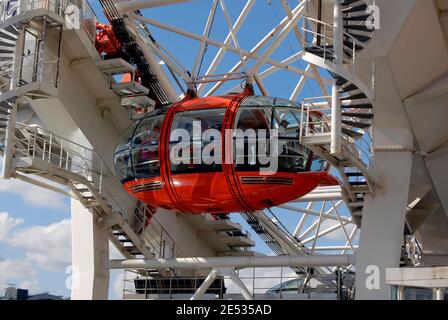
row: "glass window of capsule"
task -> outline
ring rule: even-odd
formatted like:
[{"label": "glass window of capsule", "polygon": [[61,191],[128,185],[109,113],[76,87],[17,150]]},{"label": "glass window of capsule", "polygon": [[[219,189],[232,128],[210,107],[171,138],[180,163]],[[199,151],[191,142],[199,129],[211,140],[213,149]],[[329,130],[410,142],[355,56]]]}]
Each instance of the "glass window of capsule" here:
[{"label": "glass window of capsule", "polygon": [[[278,172],[285,172],[325,171],[329,166],[324,160],[312,155],[311,151],[300,143],[300,133],[301,121],[304,121],[300,106],[290,101],[276,98],[251,96],[244,99],[238,109],[233,126],[234,131],[233,158],[236,171],[257,171],[262,167],[270,167],[268,163],[259,160],[274,154],[272,148],[277,148],[278,162]],[[206,153],[202,152],[213,143],[222,143],[214,133],[221,132],[226,108],[209,108],[180,112],[175,115],[172,123],[169,142],[170,166],[172,174],[208,172],[222,172],[222,164],[213,162],[214,151]],[[136,122],[125,131],[115,152],[115,164],[117,175],[123,183],[131,180],[155,177],[160,175],[159,152],[159,144],[162,124],[168,108],[163,108]],[[188,161],[173,161],[171,155],[172,147],[181,142],[187,142],[190,149]],[[188,134],[188,142],[172,133],[177,129],[181,129]],[[278,132],[278,141],[276,145],[269,142],[275,128]],[[317,116],[309,122],[317,122]],[[201,159],[195,158],[200,152]],[[199,153],[192,152],[196,148]],[[194,131],[196,121],[196,136]]]}]

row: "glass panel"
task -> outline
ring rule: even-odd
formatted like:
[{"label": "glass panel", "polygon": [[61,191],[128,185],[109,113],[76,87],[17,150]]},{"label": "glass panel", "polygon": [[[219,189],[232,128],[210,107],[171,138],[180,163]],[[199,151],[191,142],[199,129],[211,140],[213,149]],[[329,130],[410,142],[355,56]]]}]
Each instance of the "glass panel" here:
[{"label": "glass panel", "polygon": [[[222,170],[221,159],[221,132],[223,119],[226,111],[225,107],[217,109],[207,109],[181,112],[176,114],[172,123],[170,139],[170,146],[171,172],[175,174],[199,172],[216,172]],[[186,147],[181,149],[179,142],[182,142]],[[177,129],[182,129],[184,130],[173,131]],[[185,157],[182,162],[181,157]],[[178,135],[182,133],[182,137]],[[172,149],[176,146],[176,149]]]},{"label": "glass panel", "polygon": [[122,183],[135,179],[155,177],[160,175],[159,160],[159,139],[163,121],[167,108],[162,108],[155,111],[149,116],[133,123],[123,134],[115,151],[115,171]]},{"label": "glass panel", "polygon": [[135,178],[147,178],[157,176],[160,174],[159,158],[158,148],[159,150],[159,141],[163,119],[160,115],[156,117],[150,117],[142,119],[134,135],[132,143],[132,164],[134,168]]},{"label": "glass panel", "polygon": [[260,157],[266,157],[270,155],[269,144],[270,131],[272,115],[272,108],[252,108],[248,107],[242,108],[240,106],[235,122],[234,142],[233,147],[234,161],[237,170],[252,171],[257,171],[262,167],[269,167],[269,163],[260,163]]},{"label": "glass panel", "polygon": [[30,83],[36,81],[38,61],[38,41],[37,36],[33,34],[29,31],[25,29],[25,36],[23,52],[23,56],[21,74],[20,78],[21,82]]},{"label": "glass panel", "polygon": [[301,279],[293,279],[295,280],[291,280],[287,282],[286,282],[282,289],[285,291],[297,291],[302,283],[304,281]]},{"label": "glass panel", "polygon": [[254,96],[249,96],[243,100],[240,105],[240,107],[260,106],[281,107],[299,107],[299,104],[297,104],[291,101],[274,97]]},{"label": "glass panel", "polygon": [[134,179],[134,175],[133,170],[131,164],[131,159],[130,155],[131,151],[131,146],[132,138],[139,123],[140,122],[136,122],[128,128],[123,134],[120,139],[119,143],[115,151],[115,170],[118,177],[122,182],[127,181]]},{"label": "glass panel", "polygon": [[300,129],[301,113],[298,109],[292,108],[275,108],[273,120],[273,128],[278,129],[279,140],[278,144],[279,150],[279,170],[282,171],[300,172],[306,170],[308,155],[309,157],[309,151],[307,148],[300,144]]},{"label": "glass panel", "polygon": [[299,139],[300,129],[301,111],[290,108],[275,108],[273,120],[273,128],[278,129],[279,131],[279,138],[292,138]]}]

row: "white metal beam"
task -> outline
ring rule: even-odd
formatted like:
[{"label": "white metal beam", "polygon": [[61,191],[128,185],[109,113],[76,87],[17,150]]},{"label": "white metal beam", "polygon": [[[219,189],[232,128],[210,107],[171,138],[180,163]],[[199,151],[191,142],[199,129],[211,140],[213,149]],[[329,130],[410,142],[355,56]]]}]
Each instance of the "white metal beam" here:
[{"label": "white metal beam", "polygon": [[203,37],[200,44],[200,47],[197,54],[194,66],[193,65],[192,73],[193,77],[197,73],[199,65],[200,65],[201,59],[205,49],[206,44],[205,40],[208,39],[208,36],[210,32],[218,4],[218,0],[214,0],[207,20],[205,28],[204,27]]},{"label": "white metal beam", "polygon": [[330,266],[345,266],[355,263],[355,255],[300,255],[298,256],[257,256],[247,257],[243,256],[239,257],[198,257],[186,258],[164,259],[138,259],[116,260],[105,261],[109,269],[177,269],[224,268],[237,268],[235,269],[262,267],[307,267]]},{"label": "white metal beam", "polygon": [[[245,6],[241,12],[234,25],[233,26],[234,32],[238,32],[252,8],[256,0],[248,0]],[[208,69],[205,74],[206,76],[215,73],[216,69],[222,60],[227,49],[220,48],[214,58]],[[229,45],[232,38],[230,32],[226,38],[224,42],[225,45]],[[200,95],[205,88],[205,84],[200,84],[197,90]]]},{"label": "white metal beam", "polygon": [[302,5],[299,10],[293,15],[293,17],[280,32],[274,39],[272,43],[263,53],[251,70],[248,71],[248,75],[250,76],[257,73],[260,67],[264,65],[272,54],[281,44],[286,38],[291,31],[293,27],[303,14],[305,9]]},{"label": "white metal beam", "polygon": [[241,291],[242,294],[246,301],[247,300],[253,300],[253,297],[250,292],[242,281],[238,276],[235,271],[234,271],[229,274],[229,277],[233,282]]},{"label": "white metal beam", "polygon": [[192,0],[130,0],[132,1],[127,1],[115,2],[115,6],[120,13],[123,14],[135,11],[140,9],[144,9],[153,8],[171,5],[187,2],[189,2]]},{"label": "white metal beam", "polygon": [[[293,91],[290,96],[289,100],[293,101],[297,101],[296,100],[301,92],[305,84],[307,79],[306,77],[302,75]],[[305,69],[305,72],[309,72],[311,68],[312,65],[310,64],[309,63]]]},{"label": "white metal beam", "polygon": [[204,281],[201,285],[197,290],[194,295],[190,300],[198,300],[202,298],[205,293],[217,277],[219,274],[218,270],[214,269],[208,274],[208,275]]},{"label": "white metal beam", "polygon": [[[131,14],[128,16],[135,20],[152,25],[161,29],[172,32],[191,39],[198,41],[202,41],[202,36],[185,30],[161,23],[153,19],[136,15],[135,14]],[[273,65],[278,67],[283,70],[292,72],[301,75],[306,75],[307,77],[314,78],[314,75],[311,73],[305,73],[304,70],[290,66],[283,66],[281,62],[270,59],[268,59],[264,62],[269,65]],[[213,39],[208,38],[204,41],[211,45],[216,47],[225,49],[227,51],[233,52],[238,54],[239,53],[237,49],[229,45]],[[258,59],[259,57],[256,53],[242,49],[241,49],[243,54],[248,58],[253,59]]]},{"label": "white metal beam", "polygon": [[240,57],[240,60],[242,64],[244,70],[246,70],[245,59],[244,55],[239,44],[238,39],[235,32],[226,7],[225,2],[224,0],[220,0],[221,7],[229,30],[232,40],[237,51]]}]

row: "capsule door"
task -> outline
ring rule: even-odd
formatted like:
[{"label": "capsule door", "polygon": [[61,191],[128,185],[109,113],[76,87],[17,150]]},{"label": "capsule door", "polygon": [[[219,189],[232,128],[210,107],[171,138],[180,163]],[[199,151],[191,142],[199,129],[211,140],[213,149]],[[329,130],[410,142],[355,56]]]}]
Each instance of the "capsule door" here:
[{"label": "capsule door", "polygon": [[326,172],[309,172],[312,161],[312,152],[300,143],[301,111],[300,107],[287,100],[263,97],[248,97],[241,104],[237,112],[235,119],[234,127],[237,134],[244,136],[244,152],[239,151],[236,142],[234,154],[236,181],[248,207],[258,210],[282,204],[301,197],[316,188],[322,181],[323,176],[327,176]]},{"label": "capsule door", "polygon": [[170,130],[169,151],[170,178],[174,191],[184,210],[191,213],[214,213],[233,212],[242,210],[235,202],[228,185],[227,178],[223,172],[222,159],[223,120],[227,110],[225,106],[195,110],[178,111],[174,116]]}]

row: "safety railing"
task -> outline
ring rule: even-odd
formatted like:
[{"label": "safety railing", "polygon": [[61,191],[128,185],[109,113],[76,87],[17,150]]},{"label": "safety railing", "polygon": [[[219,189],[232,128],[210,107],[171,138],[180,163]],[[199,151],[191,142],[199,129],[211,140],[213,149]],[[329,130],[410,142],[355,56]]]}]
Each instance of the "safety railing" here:
[{"label": "safety railing", "polygon": [[[368,54],[365,49],[365,44],[361,42],[347,32],[342,32],[344,41],[341,41],[342,50],[344,54],[341,58],[343,67],[346,68],[353,78],[359,78],[373,93],[375,80],[375,65],[374,61]],[[325,60],[329,60],[333,61],[335,59],[334,40],[335,26],[309,17],[303,17],[303,23],[302,30],[304,34],[302,38],[302,48],[308,48],[312,47],[321,50],[320,55]],[[349,45],[346,43],[352,43]]]},{"label": "safety railing", "polygon": [[[328,274],[303,275],[299,276],[291,271],[288,267],[263,269],[259,268],[250,268],[237,271],[238,276],[252,295],[256,298],[275,299],[294,298],[309,299],[323,297],[345,300],[353,298],[354,273],[338,267],[334,273]],[[182,276],[182,271],[171,270],[171,275],[162,276],[153,270],[138,271],[125,269],[123,280],[123,297],[133,299],[185,299],[193,296],[204,280],[206,275],[198,275],[194,269],[194,276]],[[228,277],[218,277],[210,287],[206,296],[213,299],[241,298],[239,289],[235,287]]]},{"label": "safety railing", "polygon": [[374,153],[374,143],[371,137],[370,132],[366,132],[361,138],[357,140],[353,143],[347,146],[347,147],[351,153],[355,154],[358,159],[369,169],[373,169]]},{"label": "safety railing", "polygon": [[87,34],[92,42],[93,43],[95,42],[96,38],[96,24],[98,20],[94,10],[90,4],[89,1],[85,0],[71,0],[72,3],[77,4],[77,5],[80,9],[80,17],[82,25]]},{"label": "safety railing", "polygon": [[[331,133],[332,115],[331,117],[332,111],[327,102],[332,97],[326,96],[321,97],[305,98],[302,100],[301,113],[302,115],[300,132],[301,142],[303,142],[303,138],[308,137],[322,135]],[[363,136],[355,140],[341,132],[341,136],[343,140],[343,147],[351,153],[369,169],[372,168],[374,153],[374,144],[369,131],[359,131]],[[362,108],[357,110],[353,107],[353,113],[362,112]]]},{"label": "safety railing", "polygon": [[0,4],[0,23],[12,17],[17,15],[19,10],[19,0],[3,0]]},{"label": "safety railing", "polygon": [[24,157],[32,160],[37,159],[57,168],[80,176],[91,182],[101,192],[103,176],[106,170],[101,160],[95,151],[76,143],[63,138],[47,130],[37,126],[17,123],[16,128],[20,133],[16,135],[16,155]]},{"label": "safety railing", "polygon": [[44,9],[62,16],[63,15],[64,9],[68,2],[67,0],[22,0],[20,1],[19,10],[19,14],[39,9]]},{"label": "safety railing", "polygon": [[[104,177],[108,174],[108,170],[106,166],[95,151],[56,135],[43,128],[33,125],[29,125],[17,123],[15,128],[19,131],[16,135],[16,156],[45,162],[54,167],[82,177],[88,180],[98,192],[102,196],[106,196],[108,204],[123,214],[130,210],[125,210],[126,206],[126,200],[108,193],[103,187]],[[169,258],[185,256],[183,251],[169,234],[153,215],[147,206],[140,202],[132,214],[128,214],[124,217],[126,221],[133,224],[134,231],[156,255],[156,257],[165,258]]]},{"label": "safety railing", "polygon": [[43,9],[61,16],[63,16],[65,7],[67,6],[68,0],[20,0],[22,1],[14,0],[5,0],[2,4],[0,18],[0,22],[3,22],[12,17],[29,12],[35,10]]},{"label": "safety railing", "polygon": [[[1,81],[0,88],[2,92],[10,90],[12,84],[12,88],[18,88],[24,85],[33,83],[44,84],[48,84],[57,87],[58,81],[58,70],[60,65],[58,57],[45,56],[38,54],[23,55],[17,59],[7,61],[0,65],[0,77]],[[15,66],[19,69],[14,71]]]},{"label": "safety railing", "polygon": [[[316,5],[315,7],[316,1],[314,0],[306,0],[305,6],[306,14],[309,15],[312,13],[312,10],[315,14],[317,11]],[[323,1],[322,5],[323,10],[333,10],[333,2],[329,1]],[[362,0],[362,2],[363,2],[369,6],[374,6],[376,5],[376,1],[374,0]],[[369,12],[369,7],[366,11],[366,13]]]},{"label": "safety railing", "polygon": [[314,136],[320,134],[320,135],[331,133],[331,108],[329,108],[327,101],[332,97],[325,96],[321,97],[306,98],[302,99],[301,110],[300,142],[302,143],[304,137]]},{"label": "safety railing", "polygon": [[95,40],[96,30],[96,24],[97,18],[95,13],[88,0],[21,0],[20,2],[17,0],[3,0],[0,6],[0,23],[1,23],[15,16],[36,10],[42,9],[62,17],[65,17],[69,15],[74,15],[74,19],[79,19],[79,22],[93,42]]},{"label": "safety railing", "polygon": [[156,258],[164,258],[185,257],[183,250],[178,246],[174,240],[160,223],[146,204],[138,201],[135,211],[134,229],[137,234],[140,235],[145,242],[146,246],[150,247],[152,252],[154,252]]}]

